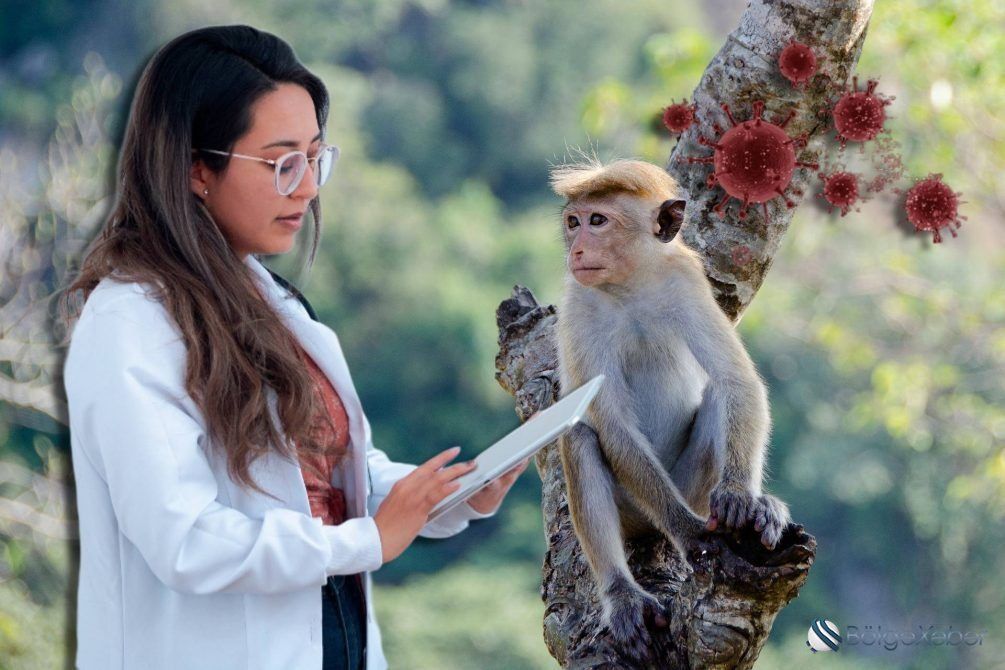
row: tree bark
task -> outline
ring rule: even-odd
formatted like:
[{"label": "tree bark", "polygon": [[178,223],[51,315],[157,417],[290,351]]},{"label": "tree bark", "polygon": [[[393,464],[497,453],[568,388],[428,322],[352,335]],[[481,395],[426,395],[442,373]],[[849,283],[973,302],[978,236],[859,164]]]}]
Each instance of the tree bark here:
[{"label": "tree bark", "polygon": [[[783,118],[791,111],[797,112],[784,129],[793,137],[806,134],[808,147],[797,159],[809,163],[817,159],[830,123],[825,114],[837,93],[847,87],[861,51],[874,0],[791,0],[784,2],[753,0],[722,48],[707,67],[692,97],[700,121],[684,132],[668,159],[667,169],[689,196],[682,233],[685,242],[703,255],[708,276],[721,308],[736,323],[760,286],[796,210],[787,208],[782,197],[768,202],[769,220],[765,221],[761,207],[751,207],[745,220],[738,219],[736,201],[731,202],[724,219],[711,210],[723,192],[720,187],[706,188],[706,179],[712,168],[704,164],[690,164],[687,158],[710,156],[710,150],[699,143],[699,135],[714,140],[713,123],[727,129],[731,126],[721,104],[727,103],[738,122],[752,117],[753,102],[761,100],[765,102],[764,119]],[[780,73],[777,64],[780,51],[794,39],[811,46],[822,61],[818,75],[803,90],[793,86]],[[785,196],[798,205],[816,171],[797,168]],[[736,250],[743,247],[749,250],[749,261],[737,263]]]},{"label": "tree bark", "polygon": [[[760,208],[750,210],[746,219],[740,221],[736,205],[728,208],[723,219],[711,210],[723,191],[704,187],[711,166],[687,161],[687,157],[709,156],[709,149],[698,143],[699,134],[713,140],[713,122],[726,129],[730,124],[720,105],[727,102],[738,122],[750,118],[753,101],[765,101],[765,118],[782,117],[792,108],[798,112],[785,129],[794,137],[805,133],[809,141],[799,160],[813,162],[813,148],[830,125],[818,112],[828,107],[838,86],[845,86],[858,60],[872,8],[872,0],[791,0],[787,2],[752,0],[739,24],[707,68],[695,92],[699,122],[683,134],[668,161],[667,170],[683,186],[689,201],[681,234],[688,245],[700,252],[720,307],[735,324],[761,284],[793,214],[783,203],[770,205],[767,222]],[[670,606],[671,620],[667,629],[653,631],[653,668],[752,668],[780,609],[798,594],[815,556],[816,542],[800,525],[790,524],[774,552],[763,549],[754,530],[715,534],[706,550],[682,560],[665,537],[628,543],[626,549],[631,570],[641,585]],[[555,443],[540,451],[535,460],[543,482],[542,507],[548,548],[543,565],[544,637],[550,652],[562,666],[577,669],[634,667],[620,653],[599,623],[601,617],[592,575],[571,524],[561,463]],[[498,382],[516,398],[517,412],[522,420],[553,403],[558,395],[557,355],[553,332],[559,315],[554,305],[540,306],[530,291],[518,285],[497,310],[500,350],[496,362]],[[823,61],[819,74],[805,89],[796,89],[777,71],[778,52],[793,39],[810,45]],[[797,204],[811,174],[797,169],[787,196]]]}]

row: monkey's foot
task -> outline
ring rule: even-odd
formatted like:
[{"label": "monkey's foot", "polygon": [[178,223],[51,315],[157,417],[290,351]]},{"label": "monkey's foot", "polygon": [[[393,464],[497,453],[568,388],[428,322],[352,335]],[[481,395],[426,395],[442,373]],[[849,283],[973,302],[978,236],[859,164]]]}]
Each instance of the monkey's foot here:
[{"label": "monkey's foot", "polygon": [[786,526],[790,521],[788,506],[776,497],[769,494],[765,494],[757,497],[748,512],[748,519],[754,522],[754,529],[761,533],[761,542],[769,550],[774,549],[778,543]]},{"label": "monkey's foot", "polygon": [[633,583],[621,580],[606,591],[603,599],[607,605],[605,609],[605,618],[616,645],[626,657],[639,662],[649,659],[652,642],[649,627],[664,628],[668,625],[668,614],[659,600]]},{"label": "monkey's foot", "polygon": [[743,488],[720,484],[713,489],[710,498],[710,515],[706,529],[715,530],[721,526],[730,529],[738,529],[746,525],[750,517],[750,513],[756,502],[756,497]]}]

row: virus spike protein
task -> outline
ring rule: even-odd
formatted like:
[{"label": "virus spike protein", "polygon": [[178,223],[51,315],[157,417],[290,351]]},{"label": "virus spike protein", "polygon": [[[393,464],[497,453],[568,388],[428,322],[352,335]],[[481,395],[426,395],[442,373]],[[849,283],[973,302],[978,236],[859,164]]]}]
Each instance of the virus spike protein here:
[{"label": "virus spike protein", "polygon": [[823,172],[818,173],[818,177],[824,182],[824,190],[819,196],[829,204],[828,212],[833,212],[835,207],[840,209],[843,218],[859,199],[859,188],[857,176],[850,172],[838,171],[828,175]]},{"label": "virus spike protein", "polygon": [[794,40],[782,50],[779,56],[778,65],[781,72],[796,88],[803,89],[809,81],[818,71],[818,60],[816,55],[809,46]]},{"label": "virus spike protein", "polygon": [[686,97],[682,102],[678,103],[671,101],[671,104],[664,108],[662,116],[663,124],[671,133],[679,135],[688,129],[695,121],[696,107],[696,103],[689,105]]},{"label": "virus spike protein", "polygon": [[943,175],[936,173],[916,182],[914,186],[908,191],[905,203],[905,209],[909,220],[918,231],[932,231],[934,243],[941,243],[940,228],[947,228],[954,238],[958,236],[954,228],[959,229],[967,217],[958,215],[958,205],[966,201],[959,200],[960,192],[954,192],[950,186],[941,180]]},{"label": "virus spike protein", "polygon": [[858,77],[854,75],[852,88],[844,93],[833,107],[831,111],[838,139],[843,150],[848,141],[861,142],[872,140],[883,131],[886,118],[885,108],[896,98],[888,97],[875,93],[878,80],[869,80],[865,91],[858,91]]},{"label": "virus spike protein", "polygon": [[699,144],[714,148],[714,155],[706,157],[688,157],[689,163],[712,163],[714,170],[707,180],[706,187],[722,186],[726,193],[712,209],[722,217],[726,216],[724,210],[730,196],[742,202],[739,218],[745,219],[749,203],[763,203],[766,222],[768,218],[766,202],[781,195],[789,208],[796,206],[783,193],[790,183],[796,166],[818,169],[817,163],[796,162],[795,149],[805,145],[805,136],[789,137],[784,129],[795,113],[794,109],[779,125],[762,118],[764,103],[760,100],[753,103],[754,119],[737,122],[726,103],[721,106],[732,125],[724,134],[718,125],[713,125],[718,137],[716,142],[699,135]]}]

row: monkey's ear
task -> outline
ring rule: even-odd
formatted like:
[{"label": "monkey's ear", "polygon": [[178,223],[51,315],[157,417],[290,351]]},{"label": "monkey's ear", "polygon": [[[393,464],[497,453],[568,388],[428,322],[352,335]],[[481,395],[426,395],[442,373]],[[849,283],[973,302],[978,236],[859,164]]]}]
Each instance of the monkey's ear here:
[{"label": "monkey's ear", "polygon": [[656,236],[661,242],[668,243],[673,240],[678,233],[684,221],[684,213],[687,201],[678,199],[679,200],[666,200],[660,206],[656,222],[658,225],[658,231],[654,225],[654,232]]}]

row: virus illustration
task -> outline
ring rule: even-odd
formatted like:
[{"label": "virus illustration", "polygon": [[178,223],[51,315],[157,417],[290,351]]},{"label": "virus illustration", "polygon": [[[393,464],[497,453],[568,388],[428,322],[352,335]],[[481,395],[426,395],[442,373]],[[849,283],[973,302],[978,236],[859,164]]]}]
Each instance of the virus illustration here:
[{"label": "virus illustration", "polygon": [[748,203],[763,203],[765,220],[768,216],[766,201],[782,196],[790,209],[796,205],[785,197],[784,190],[789,186],[796,166],[818,168],[817,163],[804,163],[796,161],[796,148],[805,146],[805,135],[795,138],[789,137],[784,129],[795,114],[793,109],[784,120],[776,124],[762,119],[763,101],[753,103],[754,118],[740,123],[734,119],[727,104],[721,105],[733,126],[724,132],[718,124],[712,124],[719,140],[711,141],[699,135],[699,143],[714,148],[713,156],[697,158],[688,156],[689,163],[711,163],[715,168],[705,184],[709,188],[719,185],[727,192],[713,208],[721,217],[725,216],[724,209],[730,196],[743,201],[738,217],[745,220]]},{"label": "virus illustration", "polygon": [[794,40],[781,51],[778,61],[778,65],[783,75],[797,88],[805,88],[806,84],[818,72],[818,60],[816,55],[809,46]]},{"label": "virus illustration", "polygon": [[958,215],[958,207],[963,201],[959,201],[960,192],[954,192],[949,185],[942,181],[942,175],[936,173],[916,182],[907,193],[905,208],[908,219],[917,231],[932,231],[934,236],[933,243],[941,243],[940,228],[946,227],[953,236],[958,237],[954,225],[958,230],[967,217]]},{"label": "virus illustration", "polygon": [[734,247],[731,253],[732,262],[737,266],[742,267],[751,261],[753,257],[752,252],[748,246],[744,245],[739,245]]},{"label": "virus illustration", "polygon": [[857,76],[853,76],[853,87],[844,93],[833,107],[831,111],[841,148],[845,148],[847,141],[864,142],[873,139],[883,131],[886,118],[885,108],[896,98],[875,93],[878,80],[869,80],[865,91],[859,91]]},{"label": "virus illustration", "polygon": [[696,104],[688,105],[686,97],[681,103],[675,103],[673,102],[663,110],[662,118],[664,126],[673,133],[679,135],[689,128],[695,122]]},{"label": "virus illustration", "polygon": [[875,175],[867,181],[866,191],[870,193],[880,193],[889,185],[898,181],[902,178],[906,169],[900,155],[899,142],[887,133],[875,138],[875,151],[870,158]]},{"label": "virus illustration", "polygon": [[817,194],[829,204],[828,212],[833,212],[835,207],[840,209],[843,218],[859,199],[859,179],[854,173],[843,171],[837,171],[828,175],[823,172],[818,173],[818,177],[824,182],[824,188],[822,194]]}]

